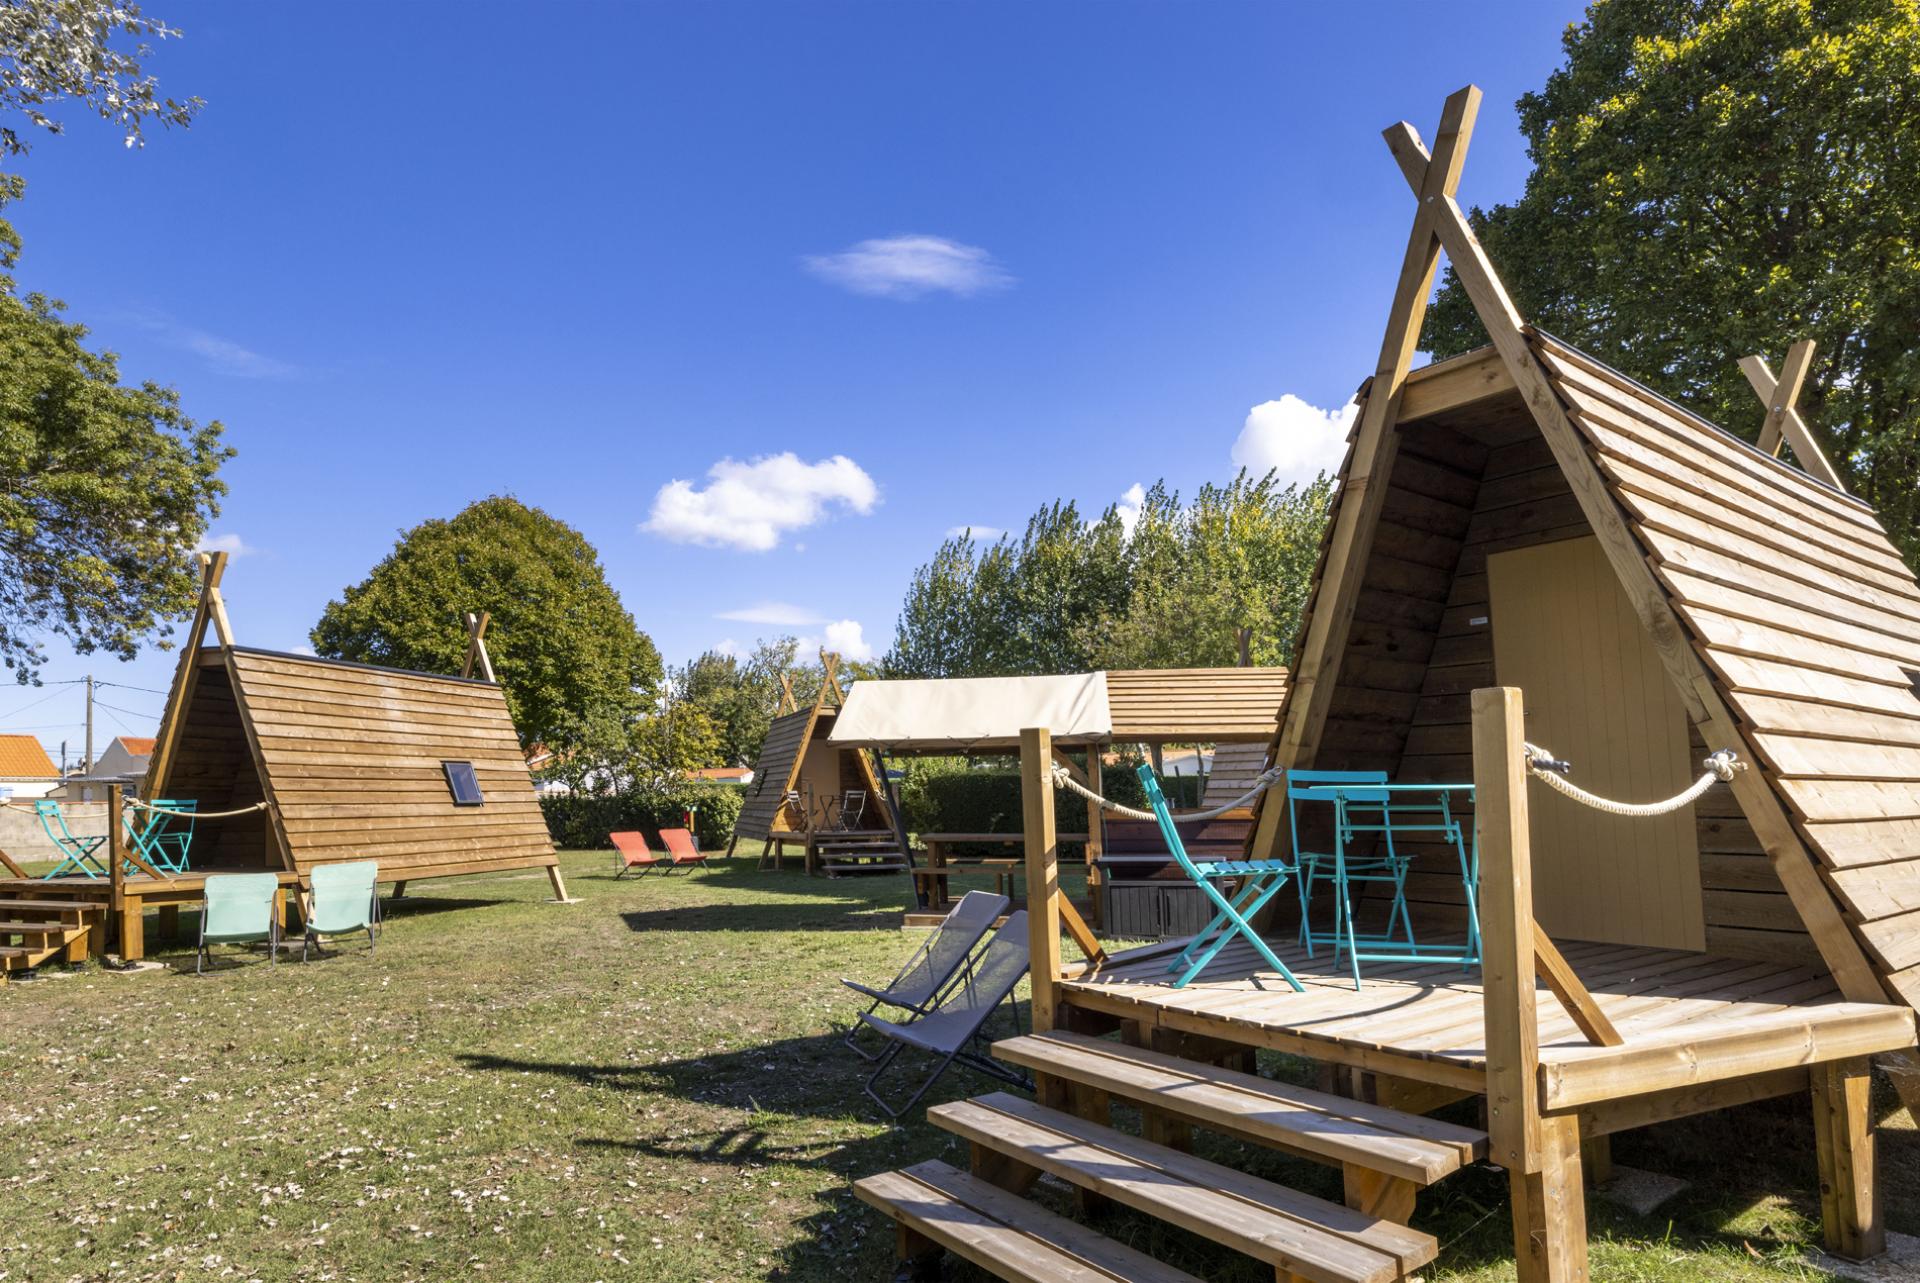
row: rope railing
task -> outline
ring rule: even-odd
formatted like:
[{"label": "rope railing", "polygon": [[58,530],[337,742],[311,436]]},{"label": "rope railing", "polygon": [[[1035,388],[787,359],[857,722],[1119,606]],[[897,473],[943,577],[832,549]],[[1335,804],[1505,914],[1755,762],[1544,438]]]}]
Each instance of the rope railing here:
[{"label": "rope railing", "polygon": [[1736,772],[1747,768],[1731,750],[1718,750],[1703,760],[1703,773],[1689,788],[1671,798],[1645,803],[1627,803],[1599,796],[1575,785],[1567,776],[1571,764],[1556,758],[1548,749],[1526,742],[1523,751],[1528,772],[1572,800],[1604,813],[1631,818],[1650,818],[1672,813],[1694,802],[1716,783],[1731,782]]},{"label": "rope railing", "polygon": [[[1179,822],[1196,822],[1214,819],[1247,805],[1285,777],[1284,768],[1272,768],[1257,778],[1254,787],[1234,800],[1219,806],[1197,811],[1171,812],[1171,818]],[[1107,798],[1082,785],[1064,765],[1056,762],[1053,766],[1053,778],[1055,782],[1103,809],[1129,819],[1152,821],[1158,819],[1153,812],[1130,807]]]},{"label": "rope railing", "polygon": [[245,807],[218,812],[194,811],[185,811],[157,806],[128,797],[123,804],[151,813],[199,820],[231,818],[267,810],[270,804],[264,800]]}]

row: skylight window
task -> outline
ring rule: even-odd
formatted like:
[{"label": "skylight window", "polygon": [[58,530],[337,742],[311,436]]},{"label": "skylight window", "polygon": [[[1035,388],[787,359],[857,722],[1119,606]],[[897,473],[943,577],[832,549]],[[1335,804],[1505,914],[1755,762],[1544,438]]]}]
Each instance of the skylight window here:
[{"label": "skylight window", "polygon": [[458,806],[480,806],[485,803],[473,764],[467,761],[443,761],[443,767],[454,803]]}]

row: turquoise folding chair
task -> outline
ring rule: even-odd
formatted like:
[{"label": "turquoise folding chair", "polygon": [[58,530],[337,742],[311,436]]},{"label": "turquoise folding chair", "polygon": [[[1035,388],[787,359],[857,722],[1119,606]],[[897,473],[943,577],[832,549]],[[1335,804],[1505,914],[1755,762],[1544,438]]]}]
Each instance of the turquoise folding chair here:
[{"label": "turquoise folding chair", "polygon": [[[186,872],[194,822],[192,814],[198,804],[194,800],[152,799],[148,805],[162,810],[145,810],[129,807],[124,821],[128,844],[147,863],[166,873]],[[135,818],[140,815],[145,815],[145,823],[140,825]],[[187,812],[184,816],[162,812]]]},{"label": "turquoise folding chair", "polygon": [[308,872],[311,890],[305,921],[302,960],[307,960],[309,949],[318,949],[318,937],[340,935],[359,930],[366,930],[370,951],[374,950],[379,911],[376,891],[377,864],[374,860],[317,865]]},{"label": "turquoise folding chair", "polygon": [[59,802],[49,799],[35,800],[34,808],[47,836],[63,857],[43,878],[51,879],[66,875],[70,871],[90,878],[109,875],[105,862],[95,854],[107,841],[107,835],[75,836],[69,829]]},{"label": "turquoise folding chair", "polygon": [[269,942],[269,966],[278,952],[279,926],[275,905],[280,878],[274,873],[212,874],[205,879],[195,973],[201,973],[211,945],[219,943]]},{"label": "turquoise folding chair", "polygon": [[[1152,766],[1143,763],[1137,770],[1169,851],[1181,868],[1218,910],[1208,926],[1194,937],[1167,967],[1168,972],[1185,969],[1173,985],[1180,989],[1196,978],[1236,934],[1244,936],[1262,957],[1297,993],[1305,991],[1295,975],[1271,950],[1252,925],[1252,919],[1298,870],[1294,864],[1275,860],[1219,860],[1196,862],[1189,857]],[[1239,882],[1239,890],[1231,897],[1215,883],[1227,881]]]}]

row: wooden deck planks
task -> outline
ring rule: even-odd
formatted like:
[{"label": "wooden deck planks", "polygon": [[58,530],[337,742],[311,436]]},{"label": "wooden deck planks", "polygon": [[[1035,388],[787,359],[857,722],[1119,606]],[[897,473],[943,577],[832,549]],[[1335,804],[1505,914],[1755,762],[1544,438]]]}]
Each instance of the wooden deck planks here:
[{"label": "wooden deck planks", "polygon": [[[1626,1040],[1623,1048],[1593,1048],[1545,989],[1537,990],[1542,1063],[1582,1062],[1561,1080],[1569,1098],[1586,1094],[1612,1072],[1586,1064],[1619,1052],[1670,1086],[1708,1080],[1718,1072],[1712,1066],[1679,1069],[1673,1048],[1727,1047],[1730,1065],[1782,1067],[1806,1063],[1807,1047],[1899,1043],[1902,1029],[1912,1042],[1912,1014],[1896,1007],[1843,1002],[1823,968],[1664,950],[1573,942],[1565,950],[1569,962]],[[1232,1028],[1267,1029],[1310,1043],[1484,1071],[1482,998],[1476,976],[1455,966],[1413,965],[1373,968],[1359,993],[1325,950],[1311,960],[1297,944],[1275,949],[1307,988],[1303,995],[1290,992],[1247,945],[1235,944],[1195,985],[1172,989],[1162,949],[1119,956],[1097,976],[1063,982],[1066,999],[1132,1006],[1144,1017],[1170,1012],[1222,1026],[1221,1036],[1233,1037]]]}]

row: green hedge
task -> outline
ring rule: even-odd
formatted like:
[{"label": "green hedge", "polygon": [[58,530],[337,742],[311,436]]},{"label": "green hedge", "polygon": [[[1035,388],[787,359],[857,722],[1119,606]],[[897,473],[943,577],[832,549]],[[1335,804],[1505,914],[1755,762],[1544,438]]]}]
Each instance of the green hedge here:
[{"label": "green hedge", "polygon": [[[943,766],[917,763],[910,767],[900,790],[908,829],[914,832],[1020,832],[1022,825],[1021,784],[1017,771],[980,769],[960,763]],[[1140,809],[1147,807],[1143,788],[1131,769],[1109,769],[1103,773],[1101,793],[1114,801]],[[1064,832],[1086,832],[1087,803],[1076,792],[1055,788],[1056,828]],[[1202,791],[1198,776],[1173,776],[1163,779],[1163,788],[1175,809],[1197,808]]]},{"label": "green hedge", "polygon": [[746,791],[741,786],[702,781],[681,783],[664,789],[635,789],[613,794],[548,795],[540,800],[552,840],[562,849],[604,850],[610,846],[609,832],[639,830],[653,840],[661,827],[680,827],[685,810],[696,810],[696,835],[702,850],[717,851],[727,846]]}]

